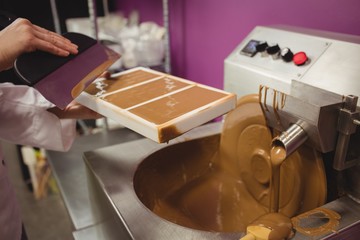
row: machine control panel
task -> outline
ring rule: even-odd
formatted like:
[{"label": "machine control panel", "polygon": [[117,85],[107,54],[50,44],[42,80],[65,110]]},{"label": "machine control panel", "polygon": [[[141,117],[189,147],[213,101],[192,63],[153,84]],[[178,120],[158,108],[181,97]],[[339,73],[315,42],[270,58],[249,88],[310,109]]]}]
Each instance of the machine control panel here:
[{"label": "machine control panel", "polygon": [[[258,26],[237,46],[225,60],[224,67],[224,88],[229,91],[234,92],[240,97],[247,94],[257,93],[261,84],[288,94],[290,93],[292,80],[302,81],[310,85],[317,86],[329,85],[338,92],[342,89],[334,83],[331,79],[335,76],[334,71],[337,67],[328,61],[327,56],[336,54],[338,56],[337,48],[332,48],[338,43],[332,39],[314,36],[306,33],[290,29],[283,29],[279,28]],[[332,49],[336,49],[336,53],[333,53]],[[321,70],[316,69],[322,65]],[[342,94],[348,91],[341,91]]]},{"label": "machine control panel", "polygon": [[245,46],[241,49],[240,54],[250,57],[254,57],[258,52],[261,56],[262,57],[266,57],[271,56],[273,60],[276,60],[281,58],[284,62],[288,63],[289,62],[293,62],[296,66],[300,66],[305,65],[308,61],[309,59],[304,51],[300,51],[294,54],[289,47],[280,48],[279,44],[275,43],[276,44],[268,44],[267,41],[263,41],[251,39]]}]

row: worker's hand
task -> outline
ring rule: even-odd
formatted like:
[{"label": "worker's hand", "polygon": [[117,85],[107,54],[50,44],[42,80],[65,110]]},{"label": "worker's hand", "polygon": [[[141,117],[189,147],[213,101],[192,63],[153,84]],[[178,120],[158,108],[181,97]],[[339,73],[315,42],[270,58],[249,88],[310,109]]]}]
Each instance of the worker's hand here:
[{"label": "worker's hand", "polygon": [[64,110],[61,109],[56,107],[48,109],[48,111],[56,115],[58,118],[63,119],[98,119],[103,117],[103,116],[80,104],[74,101],[68,105]]},{"label": "worker's hand", "polygon": [[[74,101],[73,101],[63,110],[59,108],[55,107],[48,109],[48,111],[56,115],[58,118],[63,119],[95,119],[102,118],[103,116],[80,104]],[[110,72],[106,71],[99,76],[99,78],[104,78],[108,79],[112,77],[111,76]]]},{"label": "worker's hand", "polygon": [[78,54],[77,46],[65,38],[60,35],[45,29],[33,24],[28,19],[19,18],[1,31],[0,32],[0,71],[8,69],[12,67],[16,58],[20,55],[26,52],[31,52],[37,50],[41,50],[60,56],[67,56],[70,54]]}]

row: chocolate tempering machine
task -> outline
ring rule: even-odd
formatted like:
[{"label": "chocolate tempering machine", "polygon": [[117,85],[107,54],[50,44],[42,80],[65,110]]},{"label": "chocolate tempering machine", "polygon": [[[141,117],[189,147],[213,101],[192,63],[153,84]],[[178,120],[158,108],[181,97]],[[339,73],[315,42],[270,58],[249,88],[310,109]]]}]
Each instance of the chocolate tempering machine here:
[{"label": "chocolate tempering machine", "polygon": [[[225,89],[236,92],[238,96],[242,96],[259,91],[260,100],[268,126],[283,133],[273,140],[273,144],[285,147],[289,154],[303,144],[311,145],[318,151],[322,153],[327,175],[327,201],[330,208],[334,208],[342,213],[339,229],[325,236],[311,237],[311,239],[323,238],[346,239],[356,239],[356,233],[360,233],[359,217],[360,187],[360,111],[358,97],[360,93],[360,36],[355,36],[284,26],[256,27],[225,61]],[[322,224],[304,220],[304,224],[310,229],[318,227]],[[306,237],[298,233],[295,238],[302,239]]]},{"label": "chocolate tempering machine", "polygon": [[[283,146],[290,157],[304,147],[312,149],[321,161],[322,171],[314,171],[308,166],[316,166],[306,159],[311,153],[303,151],[295,165],[288,165],[287,171],[283,172],[286,191],[290,192],[285,200],[297,204],[299,210],[303,205],[313,206],[293,215],[294,235],[290,239],[355,239],[360,230],[360,103],[357,98],[360,94],[360,36],[355,36],[284,26],[258,27],[253,29],[224,61],[224,90],[237,94],[238,99],[251,95],[256,95],[259,108],[268,128],[275,133],[269,144]],[[148,139],[143,139],[87,152],[84,156],[88,171],[93,209],[93,214],[101,216],[101,230],[97,239],[207,239],[237,240],[245,235],[245,231],[221,231],[198,228],[196,224],[186,225],[202,218],[204,224],[225,224],[231,225],[231,221],[222,220],[225,215],[212,214],[212,197],[219,197],[218,191],[211,188],[219,183],[215,181],[197,177],[215,163],[197,159],[211,159],[222,140],[219,136],[223,122],[215,122],[196,128],[166,144],[158,144]],[[252,183],[248,200],[258,197],[257,202],[267,202],[262,190],[268,187],[268,180],[256,171],[244,172],[240,169],[230,168],[231,174],[238,173],[244,177],[240,184]],[[260,127],[244,126],[240,135],[247,135],[247,139],[235,138],[234,149],[242,155],[246,154],[250,142],[255,145],[260,143],[255,135],[263,136]],[[264,150],[250,157],[247,164],[239,162],[237,166],[252,169],[254,165],[259,166],[268,158]],[[172,193],[177,198],[167,201],[159,195]],[[250,214],[257,211],[253,205],[247,205]],[[245,114],[241,112],[234,116],[241,118]],[[228,121],[232,111],[225,118],[224,124]],[[257,209],[267,209],[256,203]],[[315,199],[315,204],[309,203],[310,199]],[[296,188],[298,193],[291,193]],[[230,220],[237,220],[229,215]],[[313,187],[321,184],[321,188]],[[166,216],[159,214],[166,212]],[[210,184],[200,185],[205,182]]]}]

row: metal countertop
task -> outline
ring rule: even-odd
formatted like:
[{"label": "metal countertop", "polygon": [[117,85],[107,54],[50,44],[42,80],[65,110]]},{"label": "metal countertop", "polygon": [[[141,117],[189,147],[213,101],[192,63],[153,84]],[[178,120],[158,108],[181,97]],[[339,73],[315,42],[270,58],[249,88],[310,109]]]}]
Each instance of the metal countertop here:
[{"label": "metal countertop", "polygon": [[[153,152],[167,146],[166,144],[158,144],[148,139],[144,139],[139,135],[128,129],[124,128],[96,134],[78,137],[69,151],[65,153],[52,151],[48,151],[48,158],[59,186],[63,198],[75,228],[74,237],[80,239],[118,239],[119,227],[122,235],[121,239],[198,239],[204,239],[208,240],[215,239],[239,239],[243,234],[231,234],[211,233],[183,228],[154,216],[149,210],[143,211],[143,206],[136,196],[132,184],[133,175],[139,163],[147,156]],[[330,239],[338,239],[339,235],[344,238],[347,234],[355,235],[359,233],[360,206],[346,197],[327,204],[324,207],[336,210],[337,212],[346,213],[347,217],[346,221],[341,221],[340,226],[353,228],[348,233],[330,236]],[[171,144],[220,133],[222,124],[217,123],[206,125],[193,130],[171,141]],[[103,212],[103,208],[94,212],[93,208],[100,208],[107,204],[114,216],[124,225],[118,227],[119,223],[96,213]],[[103,195],[102,204],[97,204],[92,197],[95,184]],[[309,239],[297,234],[294,239]],[[138,210],[140,205],[142,209]]]},{"label": "metal countertop", "polygon": [[221,130],[222,124],[218,123],[210,123],[194,129],[169,142],[169,144],[160,144],[148,139],[143,139],[86,152],[84,155],[86,164],[89,169],[92,176],[93,182],[99,184],[93,184],[98,190],[93,190],[94,196],[98,196],[103,195],[102,200],[96,204],[99,207],[105,206],[107,201],[107,206],[100,212],[106,212],[108,208],[112,209],[113,215],[107,214],[108,218],[112,218],[116,217],[120,223],[118,227],[113,229],[111,235],[116,237],[107,236],[107,240],[123,239],[160,240],[186,240],[190,239],[203,240],[228,240],[239,239],[244,233],[216,233],[190,229],[172,223],[157,216],[147,209],[144,206],[137,197],[133,187],[133,178],[137,167],[145,157],[154,152],[170,145],[198,138],[219,134]]},{"label": "metal countertop", "polygon": [[90,211],[91,203],[89,196],[88,186],[86,173],[86,169],[83,158],[83,153],[87,151],[94,150],[100,148],[130,141],[142,138],[142,136],[126,128],[120,128],[120,129],[105,131],[95,134],[80,136],[76,138],[70,150],[67,152],[47,151],[47,157],[52,169],[53,174],[56,180],[67,209],[74,226],[75,230],[83,229],[96,224],[102,221],[99,216],[95,215]]},{"label": "metal countertop", "polygon": [[[148,139],[139,140],[95,150],[84,153],[85,161],[90,173],[89,176],[97,186],[98,190],[93,192],[97,196],[102,195],[102,201],[95,205],[99,207],[106,205],[112,212],[112,216],[108,215],[109,219],[115,217],[120,223],[118,227],[106,228],[111,230],[111,236],[103,239],[125,239],[158,240],[179,239],[183,240],[187,239],[206,240],[238,240],[244,233],[220,233],[200,231],[182,227],[162,219],[154,214],[143,205],[137,197],[133,187],[133,178],[138,165],[150,154],[167,146],[166,144],[158,144]],[[301,240],[316,239],[357,239],[353,237],[360,233],[360,205],[356,203],[348,197],[342,197],[321,207],[333,210],[341,214],[342,217],[339,223],[338,232],[328,233],[324,235],[313,237],[305,236],[298,232],[295,235],[293,239]],[[212,135],[220,133],[221,124],[209,124],[195,129],[171,141],[170,144],[181,142]],[[94,236],[95,233],[99,233],[101,229],[97,228],[81,233],[85,236]]]}]

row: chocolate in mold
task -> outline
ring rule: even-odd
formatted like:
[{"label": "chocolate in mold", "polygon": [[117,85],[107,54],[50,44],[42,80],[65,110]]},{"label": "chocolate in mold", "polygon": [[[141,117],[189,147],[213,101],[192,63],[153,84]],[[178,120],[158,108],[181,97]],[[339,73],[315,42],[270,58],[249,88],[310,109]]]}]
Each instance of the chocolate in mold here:
[{"label": "chocolate in mold", "polygon": [[128,111],[134,114],[139,116],[144,119],[157,125],[163,124],[184,114],[197,109],[208,104],[225,97],[229,95],[224,93],[211,90],[198,86],[194,86],[187,89],[159,99],[137,107]]},{"label": "chocolate in mold", "polygon": [[103,92],[102,94],[109,93],[118,90],[149,80],[162,76],[162,75],[149,72],[142,70],[136,70],[127,74],[119,75],[110,79],[98,80],[88,86],[85,90],[88,94],[93,95],[97,95],[100,91],[104,91]]},{"label": "chocolate in mold", "polygon": [[185,87],[189,86],[189,84],[178,80],[176,80],[170,77],[165,76],[159,79],[137,86],[112,94],[106,96],[102,99],[121,108],[125,109],[150,100],[157,97],[167,94]]},{"label": "chocolate in mold", "polygon": [[80,103],[97,112],[116,121],[159,143],[168,141],[200,125],[210,121],[214,118],[226,113],[230,110],[235,107],[236,99],[236,94],[226,92],[171,75],[143,68],[134,69],[115,75],[110,79],[98,79],[92,83],[78,99]]}]

